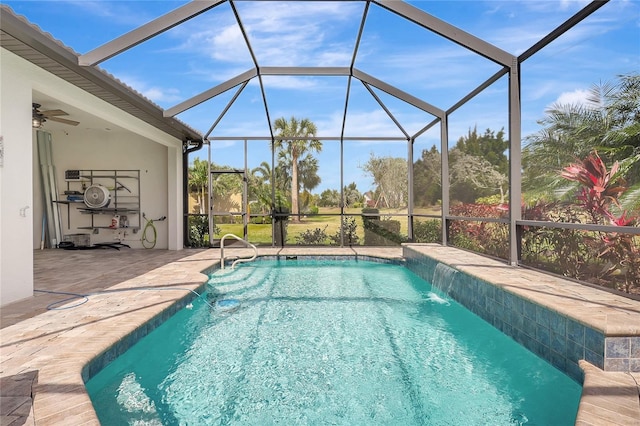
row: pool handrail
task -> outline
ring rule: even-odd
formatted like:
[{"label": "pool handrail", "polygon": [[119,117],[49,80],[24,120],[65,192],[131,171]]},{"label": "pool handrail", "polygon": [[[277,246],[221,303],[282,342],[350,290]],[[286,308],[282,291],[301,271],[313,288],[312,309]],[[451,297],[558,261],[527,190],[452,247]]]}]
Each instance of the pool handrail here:
[{"label": "pool handrail", "polygon": [[258,252],[256,246],[243,239],[232,233],[229,233],[224,235],[221,239],[220,244],[220,248],[221,250],[220,255],[221,269],[225,269],[224,260],[225,260],[224,253],[224,242],[227,237],[232,237],[239,241],[244,243],[252,248],[254,252],[253,256],[249,258],[240,258],[235,260],[231,265],[231,269],[233,269],[237,263],[244,262],[249,262],[257,258]]}]

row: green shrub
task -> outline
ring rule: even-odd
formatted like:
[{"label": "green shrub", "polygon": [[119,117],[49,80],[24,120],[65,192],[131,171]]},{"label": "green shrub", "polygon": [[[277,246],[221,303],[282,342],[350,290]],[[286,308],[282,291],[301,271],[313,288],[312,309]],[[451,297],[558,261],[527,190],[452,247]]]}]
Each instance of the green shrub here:
[{"label": "green shrub", "polygon": [[[197,216],[188,216],[188,233],[189,231],[187,246],[195,248],[204,247],[208,247],[210,243],[209,238],[209,228],[208,217],[204,215]],[[218,234],[222,231],[218,227],[214,225],[214,234]]]},{"label": "green shrub", "polygon": [[324,228],[325,229],[317,228],[313,230],[308,229],[301,233],[295,237],[296,244],[301,245],[320,245],[325,244],[327,238],[326,230],[328,226],[327,224]]},{"label": "green shrub", "polygon": [[433,219],[434,220],[418,221],[414,221],[413,228],[414,238],[414,242],[423,243],[442,243],[442,233],[441,220]]},{"label": "green shrub", "polygon": [[[357,226],[355,218],[351,217],[352,218],[345,218],[341,224],[341,228],[344,240],[343,243],[348,246],[357,245],[359,244],[359,238],[357,234]],[[330,237],[333,243],[337,245],[341,245],[341,232],[339,229],[336,234]]]},{"label": "green shrub", "polygon": [[374,208],[366,208],[362,209],[362,214],[369,214],[374,216],[362,216],[365,237],[364,244],[368,246],[381,246],[398,245],[401,243],[406,241],[406,237],[400,234],[401,225],[399,221],[388,219],[380,219],[379,210]]}]

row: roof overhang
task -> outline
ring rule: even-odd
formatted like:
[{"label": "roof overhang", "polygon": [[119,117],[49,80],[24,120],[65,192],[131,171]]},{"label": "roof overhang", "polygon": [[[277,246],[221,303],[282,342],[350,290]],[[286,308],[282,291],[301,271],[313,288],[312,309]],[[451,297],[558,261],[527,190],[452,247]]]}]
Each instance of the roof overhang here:
[{"label": "roof overhang", "polygon": [[181,140],[200,140],[202,135],[182,122],[172,117],[165,117],[161,108],[131,88],[104,71],[96,67],[83,67],[78,64],[79,55],[15,14],[8,6],[2,5],[0,11],[0,46],[56,76],[105,101],[125,112],[172,136]]}]

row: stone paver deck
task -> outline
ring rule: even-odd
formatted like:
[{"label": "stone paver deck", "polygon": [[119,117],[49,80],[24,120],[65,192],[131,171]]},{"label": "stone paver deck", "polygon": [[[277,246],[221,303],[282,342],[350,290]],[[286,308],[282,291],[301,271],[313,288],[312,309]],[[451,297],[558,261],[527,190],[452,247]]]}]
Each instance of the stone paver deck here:
[{"label": "stone paver deck", "polygon": [[[39,292],[33,297],[2,307],[0,338],[0,425],[34,424],[43,425],[99,424],[81,377],[82,368],[95,357],[204,283],[206,277],[200,272],[219,261],[219,250],[191,250],[177,251],[127,249],[119,251],[102,250],[84,251],[45,250],[35,252],[35,289],[85,294],[111,290],[128,290],[124,292],[107,292],[90,296],[88,301],[71,309],[48,311],[46,306],[69,297]],[[585,363],[586,378],[578,419],[580,425],[640,424],[639,390],[632,374],[606,373]],[[351,248],[290,248],[260,248],[260,255],[290,255],[355,254]],[[356,248],[358,255],[401,258],[401,248]],[[457,251],[448,261],[473,267],[484,266],[476,258],[470,263],[466,252]],[[232,256],[250,256],[251,250],[226,248],[225,253]],[[510,278],[517,278],[524,270],[497,263],[507,269]],[[597,315],[607,315],[607,306],[615,302],[607,300]],[[77,299],[67,303],[78,304],[85,300]],[[581,310],[583,306],[573,300],[573,304]],[[488,273],[495,274],[495,268],[487,268]],[[525,285],[529,279],[516,280]],[[611,314],[617,325],[617,314]],[[635,380],[640,381],[640,374],[635,374]],[[544,289],[551,292],[552,285]]]}]

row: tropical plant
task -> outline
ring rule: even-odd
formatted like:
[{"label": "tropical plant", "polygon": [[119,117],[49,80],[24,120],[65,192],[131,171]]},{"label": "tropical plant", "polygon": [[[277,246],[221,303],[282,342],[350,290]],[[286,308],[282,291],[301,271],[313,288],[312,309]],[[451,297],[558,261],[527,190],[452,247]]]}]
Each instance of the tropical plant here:
[{"label": "tropical plant", "polygon": [[203,161],[198,158],[196,158],[188,170],[188,189],[190,194],[195,195],[197,201],[198,207],[197,213],[202,214],[206,214],[206,195],[208,187],[208,178],[209,174],[208,163],[207,161]]},{"label": "tropical plant", "polygon": [[[505,224],[487,221],[465,220],[455,220],[451,222],[449,231],[452,244],[458,247],[473,250],[504,259],[508,258],[508,226]],[[458,204],[450,207],[450,211],[453,216],[484,218],[506,218],[508,214],[508,210],[499,205],[471,204]]]},{"label": "tropical plant", "polygon": [[[581,185],[577,197],[580,206],[586,210],[594,223],[605,223],[621,227],[634,225],[638,218],[631,216],[626,210],[620,210],[619,196],[626,191],[624,180],[618,171],[619,166],[616,161],[609,171],[597,152],[592,152],[580,163],[575,163],[563,169],[562,176],[566,179],[577,182]],[[627,233],[614,232],[609,234],[601,234],[600,239],[602,246],[599,256],[607,262],[601,276],[619,276],[624,278],[622,289],[627,292],[632,288],[640,288],[640,247],[634,237]],[[617,215],[611,209],[618,209]]]},{"label": "tropical plant", "polygon": [[625,212],[620,218],[616,217],[610,210],[612,206],[620,207],[618,200],[621,194],[626,191],[625,181],[619,172],[619,165],[616,161],[609,171],[597,152],[593,152],[579,163],[574,163],[562,169],[561,176],[565,179],[576,182],[581,185],[577,195],[577,199],[581,205],[591,216],[592,223],[609,223],[617,225],[624,221]]},{"label": "tropical plant", "polygon": [[277,132],[274,143],[274,148],[285,152],[290,156],[291,174],[291,212],[293,221],[299,221],[299,204],[298,200],[299,196],[299,166],[298,161],[309,151],[321,152],[322,148],[322,144],[319,140],[315,138],[317,131],[316,125],[313,122],[306,118],[299,120],[293,117],[288,121],[284,118],[277,118],[274,123],[274,128]]},{"label": "tropical plant", "polygon": [[617,83],[604,83],[592,86],[585,104],[554,104],[546,112],[546,117],[539,122],[543,127],[540,131],[526,138],[526,145],[523,149],[523,188],[531,194],[538,194],[548,199],[556,198],[554,191],[558,190],[560,194],[565,194],[566,181],[558,175],[557,170],[579,158],[585,158],[592,150],[597,150],[607,162],[618,161],[631,188],[640,185],[640,74],[619,75]]}]

